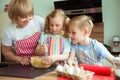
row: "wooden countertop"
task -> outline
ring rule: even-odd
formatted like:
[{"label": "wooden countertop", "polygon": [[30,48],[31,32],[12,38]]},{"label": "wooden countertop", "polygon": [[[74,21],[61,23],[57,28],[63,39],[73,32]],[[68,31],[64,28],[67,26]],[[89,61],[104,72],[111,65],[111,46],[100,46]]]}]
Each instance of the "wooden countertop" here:
[{"label": "wooden countertop", "polygon": [[25,78],[13,77],[1,76],[0,75],[0,80],[57,80],[57,73],[54,71],[53,71],[49,73],[39,77],[33,78]]}]

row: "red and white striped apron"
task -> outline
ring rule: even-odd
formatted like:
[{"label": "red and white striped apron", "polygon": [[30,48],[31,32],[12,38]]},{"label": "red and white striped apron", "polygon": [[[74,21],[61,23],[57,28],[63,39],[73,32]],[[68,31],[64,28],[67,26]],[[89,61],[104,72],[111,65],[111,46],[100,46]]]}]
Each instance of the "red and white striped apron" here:
[{"label": "red and white striped apron", "polygon": [[38,41],[40,37],[40,32],[36,32],[35,34],[28,38],[21,40],[16,41],[16,55],[29,58],[32,56],[35,56],[35,50],[38,43]]}]

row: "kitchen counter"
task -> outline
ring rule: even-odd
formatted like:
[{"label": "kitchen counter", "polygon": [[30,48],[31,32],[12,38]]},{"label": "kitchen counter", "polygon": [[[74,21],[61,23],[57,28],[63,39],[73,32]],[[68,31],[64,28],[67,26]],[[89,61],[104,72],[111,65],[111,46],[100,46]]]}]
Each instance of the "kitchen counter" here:
[{"label": "kitchen counter", "polygon": [[57,73],[55,71],[56,66],[52,66],[49,68],[44,69],[34,68],[31,66],[24,66],[17,64],[12,64],[10,65],[11,64],[7,65],[7,66],[2,68],[1,66],[0,71],[0,80],[57,80]]},{"label": "kitchen counter", "polygon": [[0,75],[0,80],[57,80],[57,73],[54,71],[53,71],[49,73],[39,77],[39,76],[35,78],[25,78],[13,77],[1,76]]}]

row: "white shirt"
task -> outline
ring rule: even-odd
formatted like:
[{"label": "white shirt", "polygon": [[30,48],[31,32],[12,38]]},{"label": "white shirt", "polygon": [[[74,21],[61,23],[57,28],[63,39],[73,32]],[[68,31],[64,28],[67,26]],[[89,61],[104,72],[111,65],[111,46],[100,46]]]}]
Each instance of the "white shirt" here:
[{"label": "white shirt", "polygon": [[33,17],[27,26],[23,28],[16,28],[15,24],[10,23],[6,26],[3,28],[2,35],[2,44],[6,46],[10,46],[15,45],[17,40],[21,40],[29,37],[33,35],[34,33],[38,31],[41,32],[43,29],[44,23],[44,19],[39,16],[36,15],[34,16]]}]

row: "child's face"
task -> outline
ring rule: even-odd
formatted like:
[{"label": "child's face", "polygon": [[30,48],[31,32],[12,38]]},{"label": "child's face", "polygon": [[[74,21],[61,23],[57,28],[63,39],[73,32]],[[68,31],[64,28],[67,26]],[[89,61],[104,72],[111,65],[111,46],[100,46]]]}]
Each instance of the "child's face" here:
[{"label": "child's face", "polygon": [[63,18],[58,16],[54,18],[50,18],[50,22],[49,26],[50,28],[50,32],[53,34],[59,34],[57,35],[61,34],[61,32],[63,29]]},{"label": "child's face", "polygon": [[73,25],[73,24],[69,26],[69,36],[74,44],[81,43],[84,39],[84,31],[80,30],[77,25]]},{"label": "child's face", "polygon": [[32,18],[32,14],[29,15],[21,16],[20,15],[17,19],[17,27],[22,28],[28,25],[29,22]]}]

